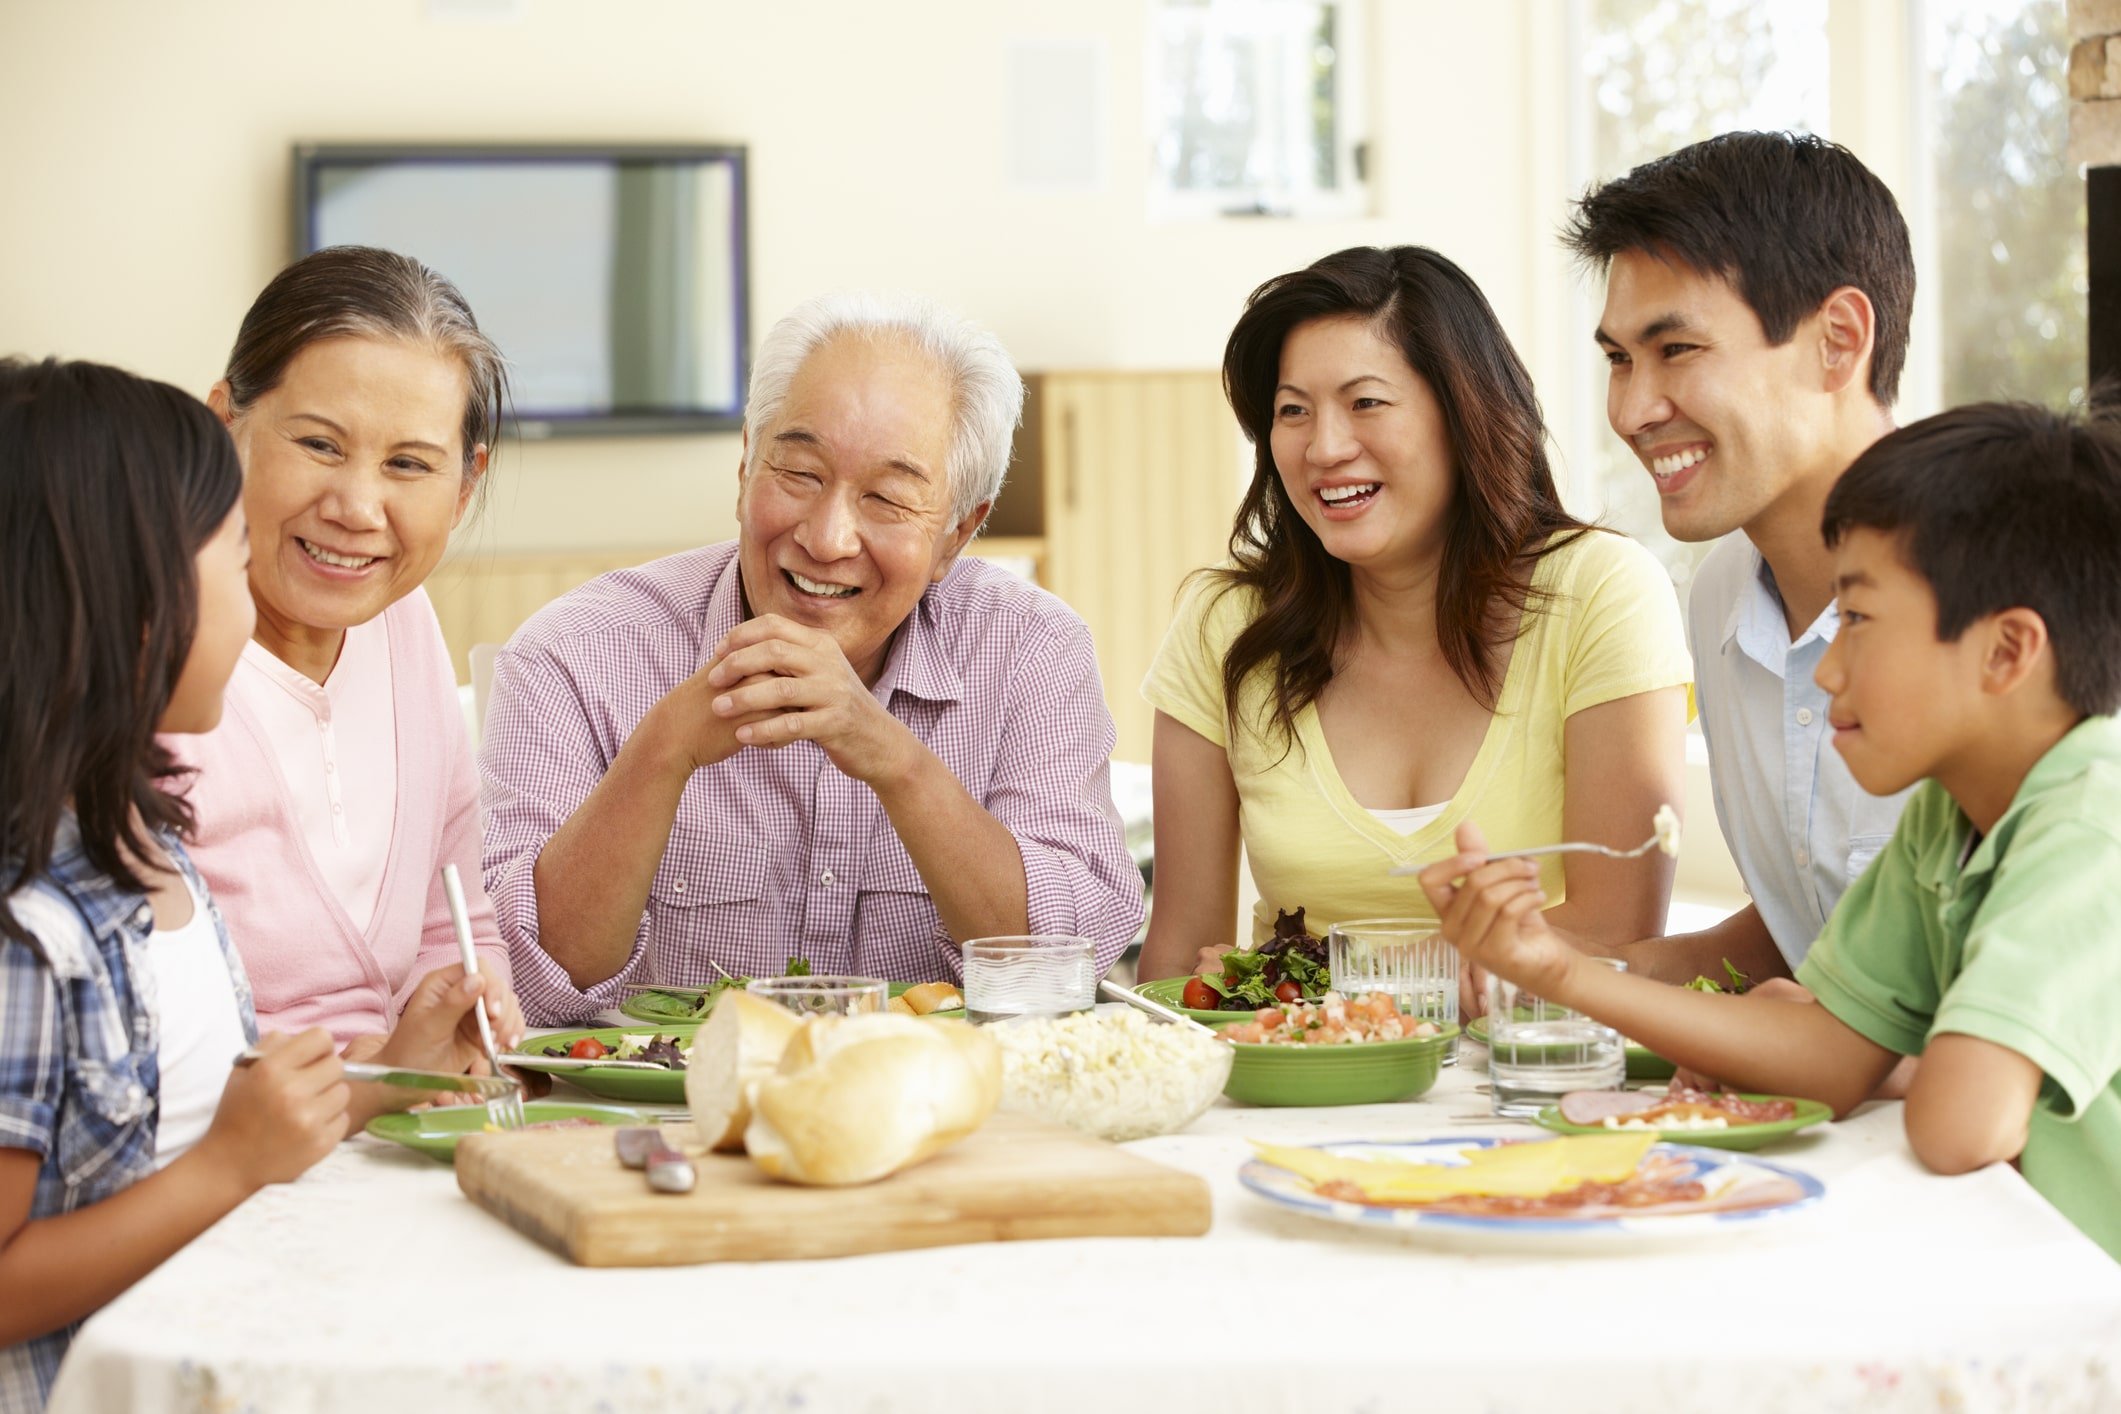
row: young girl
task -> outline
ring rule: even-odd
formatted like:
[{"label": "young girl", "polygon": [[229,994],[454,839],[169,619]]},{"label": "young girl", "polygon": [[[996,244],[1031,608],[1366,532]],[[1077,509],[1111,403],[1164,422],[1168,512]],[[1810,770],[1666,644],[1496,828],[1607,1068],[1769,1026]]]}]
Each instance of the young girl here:
[{"label": "young girl", "polygon": [[[94,364],[0,361],[0,808],[0,1292],[0,1411],[41,1409],[77,1324],[266,1184],[292,1180],[328,1153],[346,1131],[349,1093],[328,1031],[257,1037],[247,981],[217,912],[179,842],[189,812],[166,788],[172,762],[154,734],[206,732],[220,719],[222,692],[253,627],[241,471],[227,435],[208,408],[172,388]],[[253,1041],[263,1058],[243,1069],[231,1063]]]}]

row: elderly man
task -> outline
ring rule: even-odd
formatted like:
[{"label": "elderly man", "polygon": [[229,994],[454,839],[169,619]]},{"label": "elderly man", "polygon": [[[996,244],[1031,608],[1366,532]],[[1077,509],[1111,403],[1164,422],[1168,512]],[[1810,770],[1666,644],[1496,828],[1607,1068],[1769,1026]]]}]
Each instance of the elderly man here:
[{"label": "elderly man", "polygon": [[987,515],[1004,475],[1023,387],[998,340],[925,304],[843,295],[808,302],[777,324],[762,343],[752,378],[737,502],[739,538],[598,579],[540,611],[497,657],[482,760],[487,808],[485,871],[526,1011],[539,1023],[573,1020],[612,1004],[629,982],[710,983],[718,974],[777,975],[798,955],[815,969],[914,980],[960,976],[961,939],[1031,932],[1094,938],[1101,970],[1124,948],[1143,918],[1142,892],[1110,797],[1107,760],[1115,738],[1085,624],[1051,595],[961,553]]}]

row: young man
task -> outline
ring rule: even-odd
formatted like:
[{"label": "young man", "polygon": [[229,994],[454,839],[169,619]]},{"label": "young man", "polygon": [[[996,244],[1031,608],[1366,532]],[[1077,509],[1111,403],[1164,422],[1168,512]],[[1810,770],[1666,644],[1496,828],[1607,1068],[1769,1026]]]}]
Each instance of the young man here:
[{"label": "young man", "polygon": [[1596,339],[1610,363],[1608,418],[1656,482],[1665,529],[1683,542],[1728,538],[1711,553],[1690,590],[1688,623],[1717,814],[1753,904],[1714,929],[1621,948],[1633,971],[1672,981],[1724,976],[1724,958],[1754,978],[1787,977],[1803,958],[1837,899],[1888,839],[1905,799],[1867,795],[1828,747],[1826,700],[1811,678],[1840,628],[1832,603],[1831,559],[1819,535],[1820,510],[1843,469],[1887,430],[1906,350],[1915,279],[1907,229],[1889,190],[1847,150],[1812,136],[1738,132],[1692,145],[1590,192],[1563,236],[1580,259],[1607,275],[1607,296]]},{"label": "young man", "polygon": [[2121,641],[2121,420],[2075,421],[2026,406],[1983,404],[1947,412],[1890,435],[1859,459],[1830,495],[1824,514],[1842,628],[1818,667],[1838,752],[1862,787],[1881,795],[1919,785],[1878,863],[1849,888],[1797,975],[1819,1003],[1699,994],[1599,968],[1544,928],[1536,879],[1525,861],[1487,862],[1477,831],[1461,832],[1461,854],[1424,872],[1422,882],[1461,955],[1556,1001],[1578,1007],[1690,1068],[1725,1077],[1736,1089],[1813,1096],[1843,1113],[1866,1097],[1899,1055],[1923,1053],[1906,1101],[1906,1132],[1919,1159],[1947,1175],[2010,1159],[2062,1213],[2118,1259],[2121,1245],[2121,1029],[2112,1024],[2112,1000],[2121,989],[2121,755]]}]

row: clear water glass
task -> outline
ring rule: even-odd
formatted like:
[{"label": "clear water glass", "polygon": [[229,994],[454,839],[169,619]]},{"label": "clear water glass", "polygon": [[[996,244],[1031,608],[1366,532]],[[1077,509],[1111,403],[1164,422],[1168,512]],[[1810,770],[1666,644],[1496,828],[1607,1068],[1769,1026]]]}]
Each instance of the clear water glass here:
[{"label": "clear water glass", "polygon": [[[1334,989],[1350,997],[1373,991],[1393,994],[1401,1011],[1444,1027],[1459,1020],[1459,960],[1455,949],[1428,921],[1405,918],[1352,919],[1332,926],[1327,935],[1328,964]],[[1456,1063],[1456,1040],[1445,1055],[1444,1064]]]},{"label": "clear water glass", "polygon": [[1093,940],[1069,935],[1026,935],[972,939],[963,944],[964,973],[962,989],[970,1022],[984,1023],[1022,1016],[1054,1016],[1086,1010],[1095,1005],[1097,978]]},{"label": "clear water glass", "polygon": [[889,984],[883,979],[843,975],[813,975],[755,979],[746,984],[746,990],[806,1017],[820,1015],[845,1016],[886,1010]]},{"label": "clear water glass", "polygon": [[[1580,1012],[1545,1000],[1499,977],[1489,975],[1486,992],[1492,1110],[1498,1116],[1530,1118],[1572,1091],[1621,1089],[1625,1078],[1625,1049],[1621,1034]],[[1624,961],[1600,957],[1593,961],[1624,971]]]}]

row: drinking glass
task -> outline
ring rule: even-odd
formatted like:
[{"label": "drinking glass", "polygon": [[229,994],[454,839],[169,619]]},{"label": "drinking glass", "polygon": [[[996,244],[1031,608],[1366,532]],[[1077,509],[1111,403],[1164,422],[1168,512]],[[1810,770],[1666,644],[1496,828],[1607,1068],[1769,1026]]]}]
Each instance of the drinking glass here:
[{"label": "drinking glass", "polygon": [[[1458,1023],[1458,958],[1455,948],[1435,930],[1433,923],[1408,917],[1348,920],[1331,926],[1326,937],[1332,988],[1348,996],[1381,991],[1393,994],[1401,1011],[1441,1026]],[[1456,1063],[1456,1038],[1444,1056],[1444,1064]]]},{"label": "drinking glass", "polygon": [[1020,1016],[1049,1016],[1088,1010],[1095,1004],[1097,979],[1092,939],[1067,935],[996,936],[969,940],[962,945],[964,962],[963,993],[970,1022],[985,1023]]},{"label": "drinking glass", "polygon": [[813,975],[754,979],[747,984],[745,989],[805,1017],[820,1015],[845,1016],[886,1010],[888,984],[882,979],[842,975]]},{"label": "drinking glass", "polygon": [[[1625,1077],[1625,1048],[1619,1032],[1577,1011],[1539,997],[1491,973],[1486,990],[1492,1111],[1498,1116],[1531,1117],[1572,1091],[1620,1089]],[[1624,961],[1600,957],[1595,962],[1625,971]]]}]

